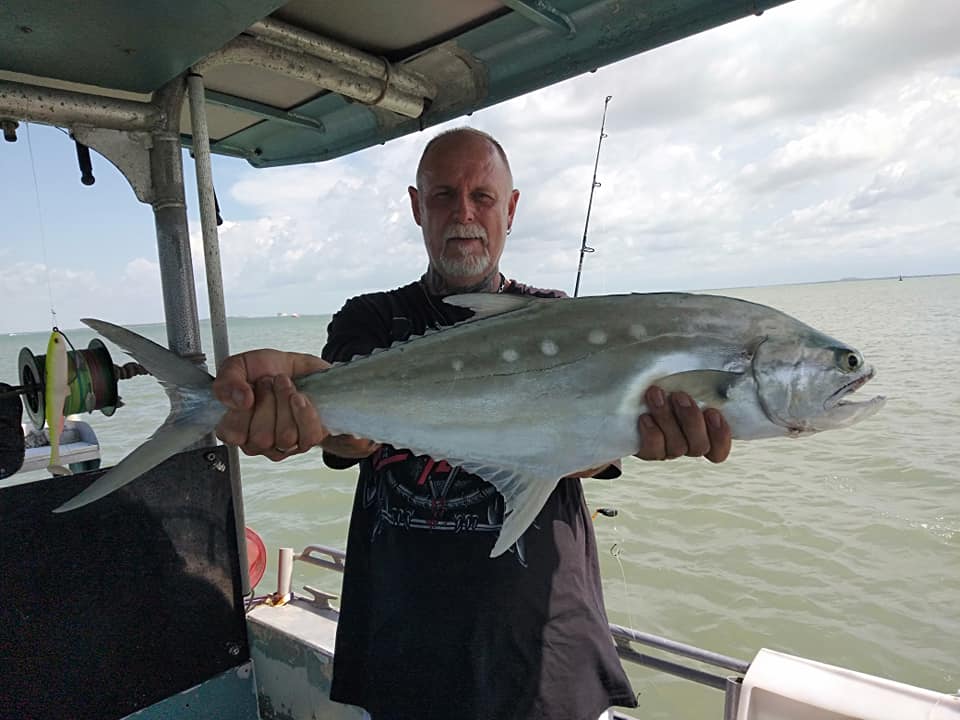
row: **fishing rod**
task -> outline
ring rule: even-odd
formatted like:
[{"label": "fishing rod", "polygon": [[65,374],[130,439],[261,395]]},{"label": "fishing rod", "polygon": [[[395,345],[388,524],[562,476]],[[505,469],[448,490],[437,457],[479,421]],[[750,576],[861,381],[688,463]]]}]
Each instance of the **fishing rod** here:
[{"label": "fishing rod", "polygon": [[574,297],[578,296],[580,282],[582,271],[584,256],[587,253],[594,253],[595,249],[587,245],[587,234],[594,192],[596,188],[602,185],[596,180],[601,146],[603,141],[607,136],[604,131],[607,108],[612,96],[608,95],[605,99],[602,119],[593,175],[589,197],[585,224],[580,253],[579,262],[574,293]]}]

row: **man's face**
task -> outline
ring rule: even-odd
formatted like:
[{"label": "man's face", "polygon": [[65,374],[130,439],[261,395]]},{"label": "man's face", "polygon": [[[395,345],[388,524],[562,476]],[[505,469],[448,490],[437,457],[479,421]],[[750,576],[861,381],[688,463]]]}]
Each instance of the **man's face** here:
[{"label": "man's face", "polygon": [[422,230],[431,266],[451,286],[467,287],[482,282],[497,268],[504,247],[507,231],[512,223],[520,192],[513,189],[509,171],[494,146],[481,137],[467,134],[459,134],[439,139],[423,161],[418,179],[419,189],[410,187],[409,191],[414,218]]}]

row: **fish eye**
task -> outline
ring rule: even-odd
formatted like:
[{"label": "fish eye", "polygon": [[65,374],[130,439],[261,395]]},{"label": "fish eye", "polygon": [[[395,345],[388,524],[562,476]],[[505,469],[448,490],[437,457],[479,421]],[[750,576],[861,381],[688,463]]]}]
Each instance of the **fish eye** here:
[{"label": "fish eye", "polygon": [[845,372],[851,372],[860,369],[863,364],[863,360],[857,352],[849,350],[838,350],[837,353],[838,364],[841,370]]}]

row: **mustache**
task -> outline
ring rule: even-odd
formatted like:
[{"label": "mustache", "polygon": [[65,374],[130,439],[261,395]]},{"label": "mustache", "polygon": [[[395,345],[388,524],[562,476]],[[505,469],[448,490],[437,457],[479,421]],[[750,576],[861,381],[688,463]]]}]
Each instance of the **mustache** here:
[{"label": "mustache", "polygon": [[485,244],[487,241],[487,233],[484,227],[478,224],[470,224],[452,223],[445,228],[443,235],[445,241],[457,238],[476,238],[481,239]]}]

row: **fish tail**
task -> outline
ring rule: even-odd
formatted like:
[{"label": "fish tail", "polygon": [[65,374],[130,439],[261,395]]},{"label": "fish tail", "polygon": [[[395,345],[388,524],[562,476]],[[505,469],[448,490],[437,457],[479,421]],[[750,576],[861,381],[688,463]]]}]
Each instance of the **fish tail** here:
[{"label": "fish tail", "polygon": [[123,349],[160,382],[170,399],[171,411],[165,421],[151,437],[80,493],[57,508],[53,512],[67,512],[81,507],[97,500],[124,486],[170,457],[199,441],[214,430],[224,412],[224,407],[213,397],[212,386],[213,378],[200,367],[152,341],[125,328],[99,320],[83,319],[84,323]]},{"label": "fish tail", "polygon": [[73,474],[69,467],[63,465],[59,453],[59,447],[51,448],[51,456],[48,463],[47,469],[53,476],[67,476]]},{"label": "fish tail", "polygon": [[49,427],[50,455],[47,468],[54,476],[62,476],[72,474],[70,470],[61,464],[59,441],[60,433],[54,432],[54,427]]},{"label": "fish tail", "polygon": [[60,454],[60,440],[62,432],[62,418],[60,432],[55,432],[53,427],[49,427],[50,456],[47,468],[49,472],[56,476],[62,476],[71,475],[72,471],[67,467],[62,464]]}]

